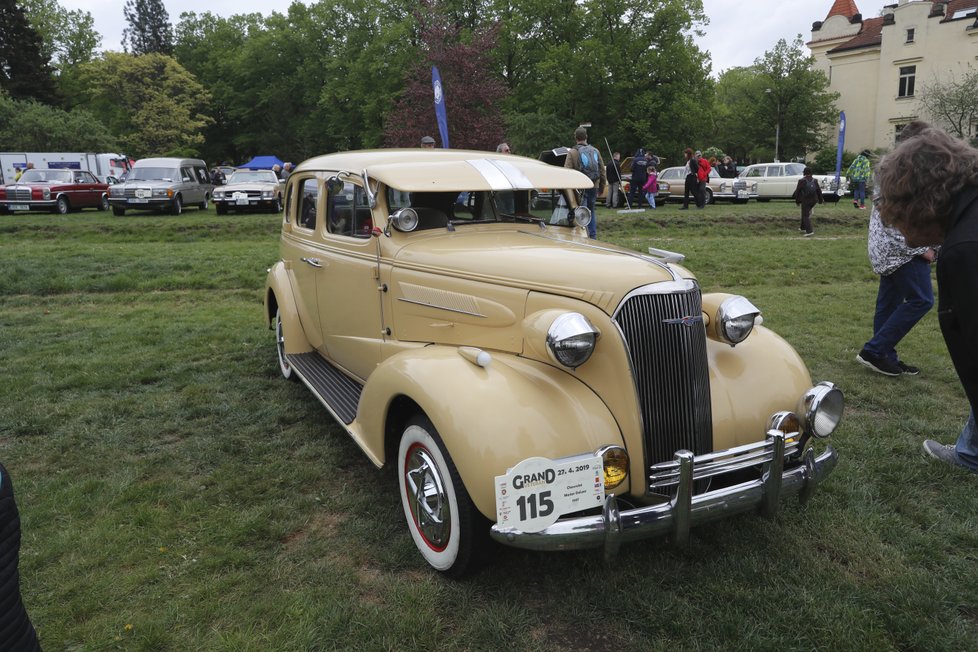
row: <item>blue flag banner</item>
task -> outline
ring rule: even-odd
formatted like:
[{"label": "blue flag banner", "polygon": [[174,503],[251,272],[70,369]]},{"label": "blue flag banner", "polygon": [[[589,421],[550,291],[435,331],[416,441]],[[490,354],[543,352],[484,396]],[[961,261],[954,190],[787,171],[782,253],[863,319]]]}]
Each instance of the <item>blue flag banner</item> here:
[{"label": "blue flag banner", "polygon": [[846,129],[846,120],[844,110],[840,114],[840,123],[838,140],[836,166],[835,180],[836,188],[839,187],[841,173],[841,169]]},{"label": "blue flag banner", "polygon": [[439,72],[437,67],[432,66],[432,80],[434,96],[434,101],[436,117],[441,138],[442,147],[448,149],[449,144],[447,118],[444,95]]}]

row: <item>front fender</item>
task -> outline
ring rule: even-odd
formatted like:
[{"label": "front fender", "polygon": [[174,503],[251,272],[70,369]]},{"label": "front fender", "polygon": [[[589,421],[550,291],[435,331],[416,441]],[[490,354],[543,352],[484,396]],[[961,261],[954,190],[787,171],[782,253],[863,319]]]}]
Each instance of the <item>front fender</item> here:
[{"label": "front fender", "polygon": [[288,272],[283,261],[279,261],[269,269],[266,281],[266,289],[264,299],[264,312],[266,327],[273,328],[276,311],[280,312],[282,319],[286,353],[291,354],[311,352],[314,348],[308,340],[302,327]]},{"label": "front fender", "polygon": [[[362,393],[357,419],[363,425],[364,445],[376,459],[385,459],[384,432],[391,406],[397,397],[406,396],[420,407],[438,430],[475,505],[488,518],[495,520],[494,478],[525,458],[536,456],[558,458],[595,450],[605,445],[623,445],[621,432],[608,408],[593,392],[572,374],[544,364],[508,354],[493,353],[490,365],[485,369],[461,356],[459,347],[431,346],[399,353],[389,358],[372,373]],[[615,493],[627,491],[628,483],[624,483]]]}]

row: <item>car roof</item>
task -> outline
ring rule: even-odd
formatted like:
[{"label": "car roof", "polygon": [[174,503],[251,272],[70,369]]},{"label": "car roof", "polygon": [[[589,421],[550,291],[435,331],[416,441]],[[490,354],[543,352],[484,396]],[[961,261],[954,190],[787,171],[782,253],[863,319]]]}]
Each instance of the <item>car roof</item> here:
[{"label": "car roof", "polygon": [[414,192],[445,190],[501,190],[547,188],[566,188],[583,189],[593,187],[593,183],[587,176],[573,169],[549,165],[541,161],[515,155],[471,150],[419,149],[386,149],[343,152],[316,157],[303,162],[294,170],[293,174],[319,170],[344,171],[355,175],[365,170],[369,177],[400,190]]}]

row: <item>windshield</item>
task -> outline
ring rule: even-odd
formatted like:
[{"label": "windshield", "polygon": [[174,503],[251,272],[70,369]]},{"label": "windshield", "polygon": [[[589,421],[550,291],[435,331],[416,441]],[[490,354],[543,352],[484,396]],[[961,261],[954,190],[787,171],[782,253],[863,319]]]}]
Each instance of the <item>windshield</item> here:
[{"label": "windshield", "polygon": [[132,169],[127,179],[130,180],[140,180],[144,181],[155,180],[161,180],[168,181],[179,180],[181,177],[179,169],[175,168],[149,167],[141,167]]},{"label": "windshield", "polygon": [[432,228],[446,225],[449,221],[453,224],[501,222],[540,222],[562,226],[574,226],[569,196],[575,191],[546,189],[490,191],[404,192],[391,188],[387,188],[387,201],[390,212],[407,207],[415,208],[419,215],[419,229]]},{"label": "windshield", "polygon": [[25,171],[19,180],[20,183],[37,183],[41,182],[52,183],[70,183],[72,180],[72,172],[67,170],[31,169]]},{"label": "windshield", "polygon": [[227,181],[228,184],[243,183],[254,183],[258,182],[265,183],[277,183],[278,179],[273,171],[260,171],[240,170],[233,173]]}]

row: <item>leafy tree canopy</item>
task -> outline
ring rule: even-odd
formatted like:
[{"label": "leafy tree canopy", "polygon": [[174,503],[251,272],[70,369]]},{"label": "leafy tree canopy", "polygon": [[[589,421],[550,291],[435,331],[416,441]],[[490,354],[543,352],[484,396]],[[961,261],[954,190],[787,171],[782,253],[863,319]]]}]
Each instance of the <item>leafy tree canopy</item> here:
[{"label": "leafy tree canopy", "polygon": [[56,0],[18,0],[24,9],[29,22],[42,39],[42,54],[50,60],[58,73],[93,59],[101,43],[101,36],[95,29],[94,20],[90,12],[79,10],[67,10]]},{"label": "leafy tree canopy", "polygon": [[0,90],[0,141],[6,149],[14,151],[115,151],[118,146],[116,139],[102,123],[92,114],[83,110],[66,111],[31,100],[16,100]]},{"label": "leafy tree canopy", "polygon": [[162,0],[126,0],[123,12],[128,25],[123,32],[123,46],[127,52],[138,55],[142,54],[157,53],[172,55],[174,46],[173,30],[169,17]]},{"label": "leafy tree canopy", "polygon": [[946,78],[924,84],[918,95],[918,102],[922,110],[934,123],[957,137],[966,139],[975,135],[978,141],[978,71],[969,65],[966,70],[959,76],[952,73]]},{"label": "leafy tree canopy", "polygon": [[30,24],[20,4],[9,0],[0,1],[0,89],[5,89],[14,99],[33,99],[54,104],[58,99],[49,58],[45,56],[41,37]]},{"label": "leafy tree canopy", "polygon": [[158,53],[135,56],[107,51],[102,57],[82,67],[82,77],[88,90],[86,107],[103,117],[128,154],[138,157],[167,155],[172,152],[198,151],[204,141],[202,130],[214,121],[205,111],[211,97],[196,78],[172,58]]}]

